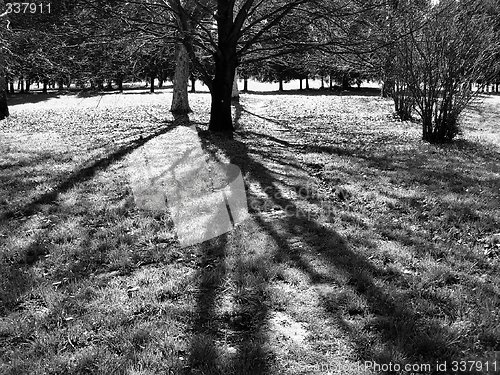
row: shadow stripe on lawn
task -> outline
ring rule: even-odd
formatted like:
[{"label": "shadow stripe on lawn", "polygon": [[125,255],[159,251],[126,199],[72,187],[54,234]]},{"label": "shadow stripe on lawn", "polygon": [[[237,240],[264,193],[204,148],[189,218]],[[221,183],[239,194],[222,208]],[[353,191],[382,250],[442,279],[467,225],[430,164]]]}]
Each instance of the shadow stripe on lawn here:
[{"label": "shadow stripe on lawn", "polygon": [[145,137],[141,137],[128,143],[128,144],[97,160],[93,161],[87,166],[77,170],[70,174],[70,176],[58,184],[48,192],[44,194],[20,208],[10,210],[0,215],[0,221],[15,218],[23,217],[32,215],[38,211],[40,205],[53,203],[60,194],[68,191],[79,183],[89,180],[99,171],[105,169],[113,163],[122,159],[136,149],[142,146],[149,141],[172,130],[182,124],[175,121],[169,125],[171,126],[163,127],[157,131]]}]

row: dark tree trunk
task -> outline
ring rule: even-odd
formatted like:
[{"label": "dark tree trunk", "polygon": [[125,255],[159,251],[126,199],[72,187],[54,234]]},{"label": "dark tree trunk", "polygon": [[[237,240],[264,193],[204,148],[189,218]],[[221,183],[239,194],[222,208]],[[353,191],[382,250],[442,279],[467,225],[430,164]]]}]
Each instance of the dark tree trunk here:
[{"label": "dark tree trunk", "polygon": [[282,91],[284,91],[283,82],[283,81],[281,78],[279,81],[279,89],[280,93]]},{"label": "dark tree trunk", "polygon": [[209,131],[231,134],[234,130],[231,113],[231,100],[232,90],[236,67],[236,47],[220,45],[220,53],[215,56],[215,76],[212,82],[211,93],[212,98],[210,118]]},{"label": "dark tree trunk", "polygon": [[31,81],[28,79],[26,79],[26,90],[24,91],[28,92],[30,91]]},{"label": "dark tree trunk", "polygon": [[5,76],[3,55],[0,54],[0,120],[2,120],[9,116],[9,112],[7,100],[7,94]]},{"label": "dark tree trunk", "polygon": [[41,88],[40,87],[40,81],[37,81],[37,89]]},{"label": "dark tree trunk", "polygon": [[193,93],[197,92],[196,91],[196,80],[192,75],[190,79],[191,83],[191,88],[190,92]]},{"label": "dark tree trunk", "polygon": [[310,89],[309,82],[309,78],[307,77],[305,78],[306,86],[306,90],[309,90]]},{"label": "dark tree trunk", "polygon": [[117,86],[118,86],[118,90],[121,92],[123,92],[123,79],[120,77],[119,76],[116,80]]},{"label": "dark tree trunk", "polygon": [[112,90],[112,82],[113,81],[109,80],[107,82],[107,90]]},{"label": "dark tree trunk", "polygon": [[321,89],[324,89],[325,88],[324,83],[324,79],[325,78],[321,77]]},{"label": "dark tree trunk", "polygon": [[62,91],[64,88],[64,83],[62,79],[61,79],[59,80],[58,81],[58,91]]},{"label": "dark tree trunk", "polygon": [[20,80],[20,92],[23,93],[25,92],[24,84],[24,80],[22,77]]},{"label": "dark tree trunk", "polygon": [[244,83],[243,92],[248,92],[248,78],[246,77],[244,77]]},{"label": "dark tree trunk", "polygon": [[299,80],[300,84],[299,90],[303,90],[303,79],[302,78]]},{"label": "dark tree trunk", "polygon": [[495,86],[495,92],[498,93],[499,91],[499,83],[497,82]]},{"label": "dark tree trunk", "polygon": [[158,88],[161,89],[162,89],[165,81],[165,71],[162,69],[159,70],[158,79]]},{"label": "dark tree trunk", "polygon": [[350,88],[349,79],[349,75],[346,73],[345,72],[342,76],[342,90],[348,90]]},{"label": "dark tree trunk", "polygon": [[10,93],[13,94],[15,93],[14,84],[13,80],[11,79],[9,83],[10,89]]},{"label": "dark tree trunk", "polygon": [[17,90],[20,91],[21,89],[21,84],[22,78],[18,78],[17,86]]},{"label": "dark tree trunk", "polygon": [[155,75],[153,74],[151,74],[150,81],[150,93],[154,93],[155,91]]},{"label": "dark tree trunk", "polygon": [[7,100],[7,95],[6,91],[2,90],[0,93],[0,120],[2,120],[9,116],[9,112]]},{"label": "dark tree trunk", "polygon": [[47,80],[49,79],[44,79],[43,82],[43,87],[42,91],[43,93],[47,93],[47,89],[49,81]]}]

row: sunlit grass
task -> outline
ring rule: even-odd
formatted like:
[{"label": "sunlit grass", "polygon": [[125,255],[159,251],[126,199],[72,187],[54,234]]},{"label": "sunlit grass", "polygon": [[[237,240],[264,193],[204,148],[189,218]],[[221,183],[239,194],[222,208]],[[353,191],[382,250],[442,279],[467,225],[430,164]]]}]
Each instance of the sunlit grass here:
[{"label": "sunlit grass", "polygon": [[[228,234],[197,246],[180,249],[169,212],[147,213],[136,208],[124,157],[89,175],[71,174],[164,125],[156,119],[171,120],[168,110],[169,94],[158,94],[154,106],[148,106],[149,95],[136,95],[113,107],[121,98],[108,97],[98,109],[79,98],[63,97],[64,107],[57,100],[12,108],[13,118],[0,124],[0,132],[10,135],[0,141],[0,215],[8,214],[0,224],[0,374],[165,374],[312,374],[320,364],[344,364],[342,374],[360,374],[358,365],[366,361],[409,363],[482,357],[489,351],[500,350],[499,251],[488,242],[492,234],[500,232],[499,131],[492,113],[500,107],[498,99],[490,99],[469,114],[462,138],[454,145],[436,147],[421,142],[418,124],[395,122],[390,101],[364,96],[242,95],[241,130],[231,142],[200,132],[204,147],[214,160],[237,163],[245,177],[252,217]],[[192,95],[193,120],[207,123],[208,94]],[[32,201],[55,189],[56,193],[32,206]],[[74,184],[64,184],[71,177]]]}]

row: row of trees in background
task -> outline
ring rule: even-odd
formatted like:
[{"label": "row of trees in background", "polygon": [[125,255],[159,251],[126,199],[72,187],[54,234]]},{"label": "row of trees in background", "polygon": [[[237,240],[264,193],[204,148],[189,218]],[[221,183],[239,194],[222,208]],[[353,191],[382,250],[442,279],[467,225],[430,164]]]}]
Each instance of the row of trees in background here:
[{"label": "row of trees in background", "polygon": [[[457,133],[458,116],[476,92],[471,89],[471,83],[498,81],[498,0],[417,0],[276,0],[270,1],[248,0],[133,0],[51,0],[51,13],[37,14],[7,14],[2,17],[0,67],[5,67],[6,82],[0,81],[0,90],[13,90],[14,79],[25,83],[28,90],[31,82],[40,82],[45,92],[50,84],[60,88],[72,83],[97,89],[110,88],[113,83],[121,90],[125,81],[148,79],[153,91],[155,78],[161,84],[167,79],[174,79],[174,98],[171,109],[176,112],[188,112],[187,80],[201,79],[213,95],[209,130],[227,133],[233,132],[231,116],[231,89],[237,67],[240,77],[279,82],[280,90],[286,81],[297,79],[308,88],[308,79],[312,77],[328,77],[328,85],[338,84],[344,89],[367,78],[384,80],[384,94],[394,97],[396,110],[402,119],[409,119],[415,113],[422,119],[424,139],[435,142],[451,140]],[[6,6],[0,1],[0,13]],[[0,106],[1,113],[9,110]]]}]

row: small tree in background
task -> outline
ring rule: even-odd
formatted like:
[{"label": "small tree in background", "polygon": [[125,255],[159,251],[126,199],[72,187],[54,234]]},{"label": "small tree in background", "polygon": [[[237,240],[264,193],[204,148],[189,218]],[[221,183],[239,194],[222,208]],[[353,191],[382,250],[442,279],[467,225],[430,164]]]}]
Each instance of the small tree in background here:
[{"label": "small tree in background", "polygon": [[458,2],[454,0],[446,0],[434,5],[430,3],[423,7],[407,7],[402,14],[400,27],[404,30],[411,30],[419,19],[423,26],[410,32],[396,44],[396,74],[397,89],[394,96],[396,108],[402,117],[408,116],[412,105],[421,119],[424,140],[435,143],[450,142],[459,132],[458,121],[460,115],[477,93],[472,88],[472,83],[480,81],[486,83],[498,73],[498,34],[494,31],[492,18],[485,13],[483,1]]}]

